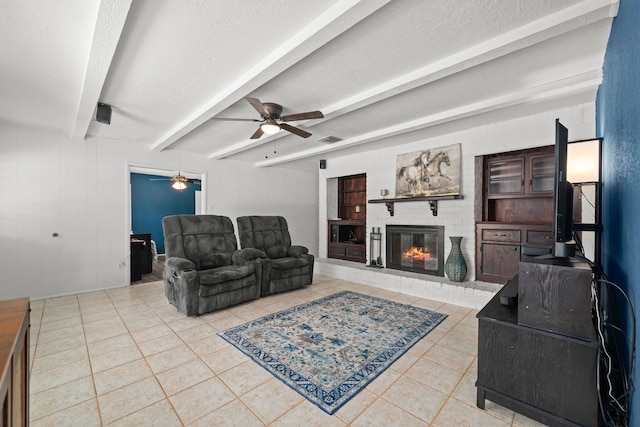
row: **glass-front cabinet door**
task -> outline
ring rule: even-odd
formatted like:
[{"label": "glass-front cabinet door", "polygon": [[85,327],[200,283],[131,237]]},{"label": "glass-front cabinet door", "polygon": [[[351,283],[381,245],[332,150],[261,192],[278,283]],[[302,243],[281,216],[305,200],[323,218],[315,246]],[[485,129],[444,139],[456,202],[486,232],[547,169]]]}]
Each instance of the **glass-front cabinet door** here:
[{"label": "glass-front cabinet door", "polygon": [[531,166],[530,191],[533,193],[546,193],[554,191],[555,174],[554,155],[546,155],[542,156],[531,156]]},{"label": "glass-front cabinet door", "polygon": [[524,158],[516,158],[514,159],[502,159],[488,162],[488,176],[489,180],[488,194],[494,196],[498,195],[521,194],[523,193]]}]

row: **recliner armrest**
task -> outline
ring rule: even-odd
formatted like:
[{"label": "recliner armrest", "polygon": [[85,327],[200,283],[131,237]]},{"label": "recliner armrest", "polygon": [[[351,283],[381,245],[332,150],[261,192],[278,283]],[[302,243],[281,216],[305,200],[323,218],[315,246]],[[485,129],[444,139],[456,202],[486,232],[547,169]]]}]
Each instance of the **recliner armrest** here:
[{"label": "recliner armrest", "polygon": [[308,248],[298,245],[293,245],[288,248],[287,253],[288,251],[288,256],[293,257],[297,257],[301,255],[309,253]]},{"label": "recliner armrest", "polygon": [[262,251],[258,249],[252,248],[246,248],[240,249],[235,251],[232,255],[232,261],[234,265],[242,265],[249,261],[251,261],[262,258],[267,258],[266,254]]},{"label": "recliner armrest", "polygon": [[179,257],[171,257],[166,259],[165,263],[171,270],[178,271],[183,271],[196,270],[196,266],[195,263],[188,259]]}]

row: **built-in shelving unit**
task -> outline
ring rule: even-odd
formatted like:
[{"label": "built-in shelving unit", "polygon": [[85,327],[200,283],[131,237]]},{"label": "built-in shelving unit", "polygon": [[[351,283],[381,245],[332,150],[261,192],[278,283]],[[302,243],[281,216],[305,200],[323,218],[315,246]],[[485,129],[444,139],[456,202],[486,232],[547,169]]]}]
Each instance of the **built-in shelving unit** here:
[{"label": "built-in shelving unit", "polygon": [[328,240],[328,257],[364,263],[366,259],[366,173],[338,178],[338,219],[329,219],[328,224],[329,235]]},{"label": "built-in shelving unit", "polygon": [[484,281],[504,283],[518,273],[519,261],[527,261],[537,256],[550,253],[553,243],[553,203],[555,175],[553,145],[536,148],[476,157],[476,181],[475,208],[476,230],[476,279]]}]

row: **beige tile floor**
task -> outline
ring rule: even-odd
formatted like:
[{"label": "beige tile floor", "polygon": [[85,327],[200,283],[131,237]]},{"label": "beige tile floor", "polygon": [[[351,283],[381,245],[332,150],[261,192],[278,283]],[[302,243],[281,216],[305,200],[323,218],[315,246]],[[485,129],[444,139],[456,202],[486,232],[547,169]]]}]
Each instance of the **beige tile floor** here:
[{"label": "beige tile floor", "polygon": [[[488,401],[486,411],[475,407],[475,391],[478,311],[316,275],[313,285],[304,289],[271,296],[199,317],[187,318],[167,303],[161,281],[104,291],[32,301],[31,326],[32,366],[30,388],[30,419],[32,427],[73,425],[81,426],[282,426],[535,426],[540,424]],[[448,318],[331,417],[299,395],[216,335],[220,330],[342,290],[352,290],[449,314]]]}]

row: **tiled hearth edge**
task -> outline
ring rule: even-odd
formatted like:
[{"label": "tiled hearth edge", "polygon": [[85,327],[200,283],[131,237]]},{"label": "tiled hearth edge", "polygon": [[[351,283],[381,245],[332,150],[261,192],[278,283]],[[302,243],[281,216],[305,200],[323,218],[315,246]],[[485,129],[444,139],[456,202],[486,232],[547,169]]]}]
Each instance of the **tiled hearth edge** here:
[{"label": "tiled hearth edge", "polygon": [[470,308],[479,309],[483,308],[496,293],[501,289],[502,285],[493,283],[476,281],[453,282],[444,277],[439,277],[404,271],[382,268],[383,269],[368,267],[363,264],[335,259],[315,258],[314,273],[321,275],[367,285],[374,287],[444,302]]}]

